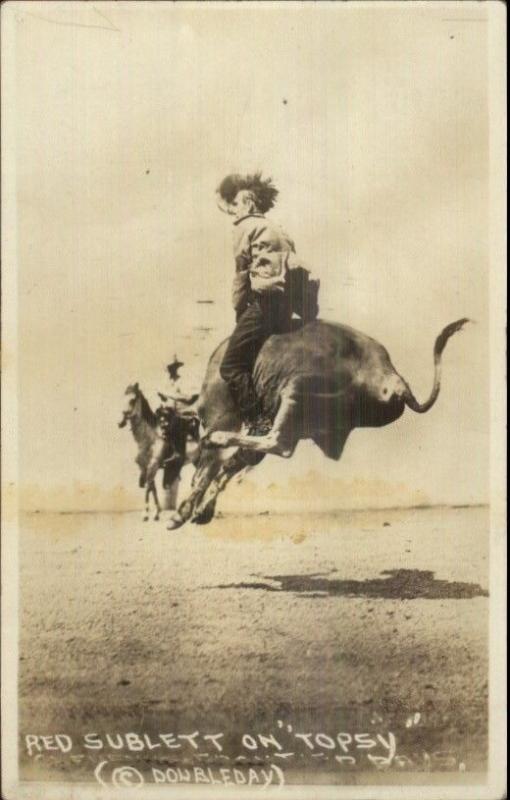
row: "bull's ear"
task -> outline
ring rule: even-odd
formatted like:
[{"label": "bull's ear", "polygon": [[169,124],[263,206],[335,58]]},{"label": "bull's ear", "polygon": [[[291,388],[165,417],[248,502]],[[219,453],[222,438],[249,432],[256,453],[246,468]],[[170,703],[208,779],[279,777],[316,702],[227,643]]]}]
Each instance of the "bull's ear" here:
[{"label": "bull's ear", "polygon": [[168,400],[168,396],[158,391],[157,393],[159,397],[163,402],[167,402]]},{"label": "bull's ear", "polygon": [[136,391],[140,390],[139,389],[139,385],[137,381],[133,386],[133,389]]}]

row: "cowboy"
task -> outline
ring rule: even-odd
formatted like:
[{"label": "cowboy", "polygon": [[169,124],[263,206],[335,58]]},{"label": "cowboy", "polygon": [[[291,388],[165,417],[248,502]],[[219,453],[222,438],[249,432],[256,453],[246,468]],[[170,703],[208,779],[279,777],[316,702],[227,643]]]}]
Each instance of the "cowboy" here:
[{"label": "cowboy", "polygon": [[198,398],[198,394],[184,394],[179,383],[181,376],[179,373],[180,368],[184,366],[184,362],[181,362],[175,354],[174,359],[166,368],[171,386],[171,393],[167,394],[157,393],[163,402],[171,406],[179,413],[186,413],[186,410],[195,403]]},{"label": "cowboy", "polygon": [[271,421],[264,419],[262,404],[256,393],[252,378],[252,370],[263,343],[271,334],[288,332],[293,311],[289,292],[288,271],[295,261],[295,246],[288,234],[265,215],[274,205],[278,192],[270,179],[263,179],[260,173],[244,176],[236,174],[227,176],[217,189],[219,208],[234,216],[234,244],[235,272],[232,295],[237,324],[230,338],[220,369],[221,376],[227,383],[240,411],[243,422],[249,424],[251,433],[264,433],[271,428]]},{"label": "cowboy", "polygon": [[[193,441],[198,441],[199,435],[199,426],[197,414],[193,407],[199,397],[199,393],[188,394],[184,393],[179,384],[181,377],[179,371],[184,365],[175,354],[173,361],[166,367],[171,387],[171,393],[163,393],[158,391],[158,395],[162,403],[160,409],[167,414],[167,420],[173,419],[172,415],[167,412],[175,412],[180,425],[181,430],[187,430],[188,435]],[[171,433],[168,422],[167,423],[167,433]]]}]

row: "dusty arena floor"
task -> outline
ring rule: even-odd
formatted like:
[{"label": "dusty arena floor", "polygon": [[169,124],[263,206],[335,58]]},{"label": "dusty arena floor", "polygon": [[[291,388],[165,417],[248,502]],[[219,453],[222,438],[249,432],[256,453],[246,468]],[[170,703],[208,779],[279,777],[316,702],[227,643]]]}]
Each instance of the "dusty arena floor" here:
[{"label": "dusty arena floor", "polygon": [[27,514],[21,517],[19,711],[21,777],[27,779],[94,780],[94,769],[102,758],[126,759],[140,770],[173,782],[177,766],[276,763],[292,779],[352,782],[355,770],[451,771],[457,775],[485,769],[487,736],[488,510],[482,507],[353,512],[326,514],[223,516],[205,527],[187,526],[176,532],[167,532],[163,523],[142,523],[137,514]]}]

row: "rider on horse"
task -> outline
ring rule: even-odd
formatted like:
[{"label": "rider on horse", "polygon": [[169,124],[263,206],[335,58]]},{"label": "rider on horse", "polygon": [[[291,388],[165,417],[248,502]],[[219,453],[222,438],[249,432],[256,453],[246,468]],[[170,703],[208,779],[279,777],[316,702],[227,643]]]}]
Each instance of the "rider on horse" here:
[{"label": "rider on horse", "polygon": [[221,376],[227,383],[241,413],[242,420],[251,426],[251,433],[266,433],[272,422],[263,418],[263,409],[252,380],[252,371],[258,354],[265,340],[273,334],[286,332],[290,329],[293,307],[288,277],[289,268],[298,266],[294,243],[287,233],[264,215],[274,206],[278,192],[270,179],[265,179],[258,173],[244,176],[236,174],[227,176],[218,187],[220,209],[234,216],[234,244],[235,272],[232,295],[237,324],[230,338],[220,369]]}]

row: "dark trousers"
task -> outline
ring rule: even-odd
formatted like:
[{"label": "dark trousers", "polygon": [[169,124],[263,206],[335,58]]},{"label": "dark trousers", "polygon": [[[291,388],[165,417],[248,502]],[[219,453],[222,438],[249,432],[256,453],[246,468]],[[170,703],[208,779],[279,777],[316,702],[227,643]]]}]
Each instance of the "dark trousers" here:
[{"label": "dark trousers", "polygon": [[253,300],[238,320],[230,339],[220,367],[221,377],[227,382],[244,418],[253,419],[260,411],[260,405],[252,381],[252,371],[258,354],[265,340],[272,334],[284,332],[290,328],[291,315],[286,294],[277,292],[266,295],[262,295]]}]

